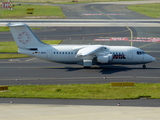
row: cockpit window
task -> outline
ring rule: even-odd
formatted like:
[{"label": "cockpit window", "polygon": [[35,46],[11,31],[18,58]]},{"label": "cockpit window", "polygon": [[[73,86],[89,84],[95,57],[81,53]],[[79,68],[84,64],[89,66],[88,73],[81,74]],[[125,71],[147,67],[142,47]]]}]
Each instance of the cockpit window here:
[{"label": "cockpit window", "polygon": [[145,52],[143,51],[137,51],[137,54],[140,55],[145,54]]}]

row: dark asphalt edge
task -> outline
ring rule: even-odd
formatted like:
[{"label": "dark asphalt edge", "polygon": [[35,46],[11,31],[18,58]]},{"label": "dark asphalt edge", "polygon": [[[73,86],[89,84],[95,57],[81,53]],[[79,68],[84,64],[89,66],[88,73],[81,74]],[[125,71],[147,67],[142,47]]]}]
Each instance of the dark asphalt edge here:
[{"label": "dark asphalt edge", "polygon": [[95,100],[85,99],[87,100],[81,99],[37,99],[33,98],[35,99],[29,98],[0,98],[0,104],[40,104],[57,105],[76,105],[93,106],[117,106],[120,102],[121,106],[144,107],[160,107],[160,99],[138,99],[122,100]]}]

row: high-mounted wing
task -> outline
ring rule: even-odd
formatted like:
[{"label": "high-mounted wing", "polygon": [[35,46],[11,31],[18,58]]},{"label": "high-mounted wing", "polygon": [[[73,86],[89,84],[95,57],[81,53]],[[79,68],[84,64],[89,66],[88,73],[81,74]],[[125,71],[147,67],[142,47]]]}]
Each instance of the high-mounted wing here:
[{"label": "high-mounted wing", "polygon": [[88,46],[84,48],[83,48],[78,51],[76,56],[78,57],[90,55],[102,49],[107,48],[105,46],[101,45],[92,45]]}]

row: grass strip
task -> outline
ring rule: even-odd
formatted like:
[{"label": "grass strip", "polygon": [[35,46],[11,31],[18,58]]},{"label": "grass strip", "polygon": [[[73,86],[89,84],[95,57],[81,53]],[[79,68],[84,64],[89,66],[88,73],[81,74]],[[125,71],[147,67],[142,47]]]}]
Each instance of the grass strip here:
[{"label": "grass strip", "polygon": [[64,99],[137,99],[143,97],[145,97],[155,99],[160,99],[160,83],[154,83],[156,84],[150,83],[135,83],[135,87],[111,87],[109,83],[105,83],[107,84],[79,84],[59,85],[29,85],[13,86],[9,86],[9,91],[1,92],[0,95],[1,99],[2,97],[15,98],[45,98]]},{"label": "grass strip", "polygon": [[10,31],[8,27],[0,27],[0,32],[6,32]]},{"label": "grass strip", "polygon": [[[15,42],[13,41],[9,42],[0,42],[0,53],[3,53],[1,54],[0,55],[0,59],[6,59],[17,58],[30,57],[28,55],[18,54],[17,52],[18,50],[18,48]],[[59,44],[63,41],[61,40],[43,40],[41,41],[47,44]],[[17,53],[17,54],[15,54],[13,53]],[[12,54],[8,54],[11,53],[12,53]]]},{"label": "grass strip", "polygon": [[[27,0],[29,1],[23,0],[12,0],[12,2],[29,2],[44,3],[52,3],[67,4],[74,4],[81,3],[96,2],[108,2],[123,1],[140,1],[138,0]],[[6,1],[4,0],[3,0],[1,1]],[[76,2],[73,2],[74,1]]]},{"label": "grass strip", "polygon": [[[7,27],[0,27],[0,32],[6,32],[10,31],[9,27],[5,26]],[[41,28],[31,28],[32,30],[39,29],[43,29]]]},{"label": "grass strip", "polygon": [[[38,18],[36,19],[46,18],[50,19],[57,18],[65,18],[65,16],[62,11],[60,7],[56,6],[47,6],[37,5],[27,4],[23,4],[21,5],[16,5],[14,6],[14,10],[12,10],[4,9],[0,11],[0,19],[4,19],[5,17],[5,19],[9,18],[14,19],[20,19],[29,18],[33,19],[36,18],[34,19]],[[32,12],[32,14],[27,14],[28,11],[26,11],[28,8],[34,8],[34,11],[30,11],[28,12]],[[2,9],[1,6],[0,9]]]},{"label": "grass strip", "polygon": [[61,40],[43,40],[41,41],[47,44],[51,44],[56,45],[61,43],[63,41]]},{"label": "grass strip", "polygon": [[[8,41],[4,42],[0,42],[0,53],[17,53],[18,49],[18,48],[15,42],[13,41]],[[61,40],[43,40],[41,41],[47,44],[59,44],[63,41]]]},{"label": "grass strip", "polygon": [[0,42],[0,53],[17,53],[18,49],[18,48],[15,42],[13,41],[8,41],[4,42]]},{"label": "grass strip", "polygon": [[30,57],[30,56],[22,54],[0,54],[0,59],[9,59],[13,58],[11,59],[15,58],[19,58]]},{"label": "grass strip", "polygon": [[160,3],[156,3],[152,4],[145,4],[131,5],[126,7],[131,10],[142,14],[150,17],[156,18],[160,18]]}]

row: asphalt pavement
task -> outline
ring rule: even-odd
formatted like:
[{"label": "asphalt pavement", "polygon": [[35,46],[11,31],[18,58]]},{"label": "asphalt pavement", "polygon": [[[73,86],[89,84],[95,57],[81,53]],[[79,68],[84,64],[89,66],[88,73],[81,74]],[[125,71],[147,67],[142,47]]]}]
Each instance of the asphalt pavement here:
[{"label": "asphalt pavement", "polygon": [[[145,82],[154,83],[159,82],[159,67],[159,44],[156,42],[151,43],[141,42],[134,42],[134,46],[137,46],[142,48],[153,56],[157,58],[157,61],[153,63],[147,65],[147,69],[142,69],[141,66],[116,66],[100,67],[94,66],[93,69],[84,69],[78,65],[68,65],[52,63],[33,58],[25,59],[20,59],[0,60],[0,84],[18,85],[23,84],[56,84],[87,83],[106,83],[112,81],[124,81]],[[51,99],[28,99],[6,98],[0,98],[0,104],[1,110],[0,118],[6,120],[16,120],[21,119],[25,120],[46,119],[48,120],[53,119],[59,120],[63,119],[74,120],[79,120],[83,119],[91,120],[98,119],[103,120],[107,119],[114,120],[159,120],[160,114],[159,116],[160,108],[159,99],[147,99],[125,100],[73,100]],[[67,18],[82,19],[112,19],[110,20],[119,19],[151,19],[143,15],[138,14],[126,9],[126,4],[132,3],[133,4],[139,3],[139,1],[136,2],[124,2],[120,5],[114,5],[107,3],[102,3],[71,5],[61,5]],[[80,32],[79,32],[72,28],[72,31],[76,31],[70,36],[63,36],[64,41],[63,44],[75,42],[79,44],[94,43],[92,44],[99,43],[99,44],[104,43],[104,41],[98,42],[94,41],[94,39],[106,39],[108,35],[97,35],[93,36],[88,34],[96,34],[92,31],[86,34],[88,28],[78,28]],[[159,28],[132,28],[135,37],[143,37],[147,38],[152,37],[159,37]],[[122,32],[128,28],[120,28],[121,30],[118,28],[113,28],[113,32],[115,30],[120,31],[117,36],[122,37],[130,37],[130,32]],[[130,44],[127,42],[119,42],[121,41],[113,42],[110,41],[106,43],[110,45],[117,44]],[[4,39],[9,40],[11,36],[8,36],[8,32],[4,33],[0,36]],[[102,33],[112,31],[112,27],[111,29],[101,31],[100,29],[96,32]],[[51,37],[47,38],[53,38],[52,34],[56,29],[48,30]],[[75,38],[76,32],[78,33],[78,38],[74,41],[69,38]],[[114,34],[110,32],[110,37],[116,37],[117,33]],[[43,31],[37,31],[40,35]],[[56,38],[62,36],[60,33]],[[85,39],[83,39],[83,35],[86,35]],[[45,38],[42,34],[41,39]],[[103,79],[105,75],[107,79]],[[82,35],[79,34],[84,31]],[[119,36],[122,33],[123,36]],[[149,1],[152,2],[157,2],[155,1]],[[86,39],[88,36],[89,40]],[[62,37],[58,38],[62,39]]]}]

